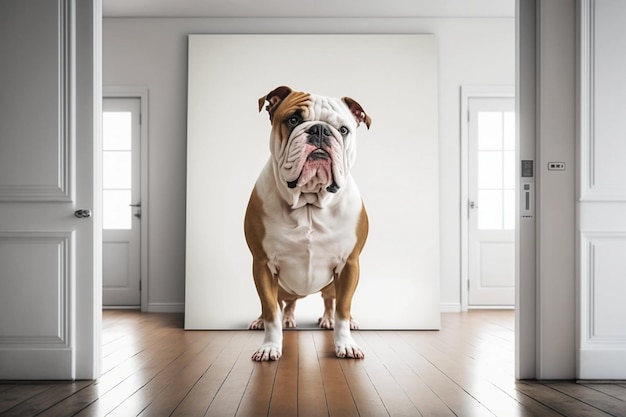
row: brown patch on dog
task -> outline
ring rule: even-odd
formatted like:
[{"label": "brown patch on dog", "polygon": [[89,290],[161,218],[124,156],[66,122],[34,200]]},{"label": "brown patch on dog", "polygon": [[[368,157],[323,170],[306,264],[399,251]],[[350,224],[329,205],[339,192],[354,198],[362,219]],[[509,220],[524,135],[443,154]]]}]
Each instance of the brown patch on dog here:
[{"label": "brown patch on dog", "polygon": [[246,212],[244,223],[244,231],[247,243],[253,258],[253,275],[258,294],[261,302],[262,310],[261,316],[266,322],[270,322],[274,320],[277,314],[278,298],[278,283],[271,272],[268,266],[268,258],[263,248],[262,243],[265,236],[265,226],[262,219],[263,207],[263,203],[259,196],[255,187],[252,192]]},{"label": "brown patch on dog", "polygon": [[360,273],[359,258],[366,241],[369,229],[369,223],[364,204],[363,204],[357,228],[357,241],[353,250],[349,256],[345,266],[339,275],[335,277],[336,305],[336,317],[339,319],[351,320],[351,314],[350,316],[352,298],[358,284]]}]

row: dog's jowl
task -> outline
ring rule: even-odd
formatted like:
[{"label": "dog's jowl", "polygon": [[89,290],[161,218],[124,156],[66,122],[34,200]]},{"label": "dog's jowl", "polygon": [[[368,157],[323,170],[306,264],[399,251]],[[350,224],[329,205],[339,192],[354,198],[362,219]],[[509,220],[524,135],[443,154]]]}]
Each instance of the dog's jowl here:
[{"label": "dog's jowl", "polygon": [[255,361],[278,360],[282,353],[282,327],[296,327],[294,312],[296,300],[320,291],[324,302],[324,312],[319,321],[320,327],[334,330],[335,355],[342,358],[364,358],[364,353],[351,336],[350,330],[358,328],[351,316],[351,303],[359,278],[359,256],[368,235],[368,218],[358,189],[350,173],[356,154],[356,130],[362,122],[369,128],[372,121],[358,102],[348,97],[336,98],[295,91],[282,85],[259,99],[259,112],[265,106],[271,122],[270,145],[270,158],[260,174],[251,195],[245,216],[244,229],[247,243],[252,254],[254,282],[261,302],[261,316],[250,324],[250,329],[265,329],[264,342],[252,356]]}]

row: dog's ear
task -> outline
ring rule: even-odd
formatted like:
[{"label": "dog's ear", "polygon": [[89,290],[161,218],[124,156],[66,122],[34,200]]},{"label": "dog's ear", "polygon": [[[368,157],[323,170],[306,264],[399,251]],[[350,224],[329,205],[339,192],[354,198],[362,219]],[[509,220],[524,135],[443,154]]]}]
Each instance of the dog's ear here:
[{"label": "dog's ear", "polygon": [[292,91],[292,89],[286,86],[280,86],[258,100],[259,112],[261,111],[266,101],[268,102],[266,109],[268,112],[270,117],[270,121],[272,121],[274,112],[275,110],[280,104]]},{"label": "dog's ear", "polygon": [[355,118],[358,124],[364,122],[367,128],[369,129],[371,124],[371,119],[365,112],[360,104],[353,99],[349,97],[343,97],[342,99],[348,107]]}]

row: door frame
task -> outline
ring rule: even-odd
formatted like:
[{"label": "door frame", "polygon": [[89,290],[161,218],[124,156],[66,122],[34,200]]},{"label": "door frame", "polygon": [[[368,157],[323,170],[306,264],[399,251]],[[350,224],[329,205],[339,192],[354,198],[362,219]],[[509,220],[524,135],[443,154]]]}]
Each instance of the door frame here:
[{"label": "door frame", "polygon": [[[148,178],[148,111],[148,102],[149,94],[147,87],[122,86],[104,86],[103,89],[102,99],[111,98],[131,98],[140,100],[140,142],[141,150],[140,155],[141,165],[140,169],[141,177],[140,182],[141,220],[140,243],[140,283],[141,293],[140,300],[142,313],[148,311],[148,292],[149,284],[148,261],[148,225],[149,221]],[[102,146],[98,149],[99,157],[102,158]],[[98,192],[102,193],[102,186]]]},{"label": "door frame", "polygon": [[499,86],[486,86],[461,86],[460,127],[461,125],[460,150],[460,160],[461,164],[460,173],[460,214],[461,236],[461,268],[460,272],[461,296],[461,312],[467,312],[469,308],[469,292],[468,288],[469,284],[469,179],[468,175],[469,163],[469,100],[475,98],[515,98],[515,86],[511,85]]}]

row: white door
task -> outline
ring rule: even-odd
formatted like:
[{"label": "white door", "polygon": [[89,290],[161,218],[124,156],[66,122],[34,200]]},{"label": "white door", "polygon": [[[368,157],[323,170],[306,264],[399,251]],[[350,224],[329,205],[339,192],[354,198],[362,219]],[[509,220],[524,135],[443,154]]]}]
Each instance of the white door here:
[{"label": "white door", "polygon": [[[577,378],[601,380],[626,380],[626,270],[626,142],[623,137],[626,126],[626,110],[624,106],[626,62],[623,55],[614,51],[626,49],[626,28],[623,23],[626,12],[626,1],[609,1],[595,2],[586,0],[580,2],[580,44],[576,51],[582,52],[579,85],[579,160],[575,163],[580,184],[579,199],[577,203],[578,242],[577,249],[579,260],[577,271],[579,278],[577,292],[579,303],[577,311],[578,361]],[[553,177],[565,172],[550,172]]]},{"label": "white door", "polygon": [[140,98],[104,98],[103,103],[103,306],[129,307],[139,307],[141,303],[140,258],[141,215],[140,168]]},{"label": "white door", "polygon": [[469,306],[513,306],[515,290],[515,190],[515,123],[514,98],[469,98],[469,165],[468,185],[469,241],[468,245],[469,257]]},{"label": "white door", "polygon": [[94,175],[94,148],[99,136],[99,63],[93,47],[100,39],[94,25],[99,25],[98,2],[3,0],[0,4],[0,140],[0,379],[89,379],[97,377],[99,362],[99,274],[94,266],[100,264],[96,241],[100,236],[97,196],[93,191],[100,175]]}]

